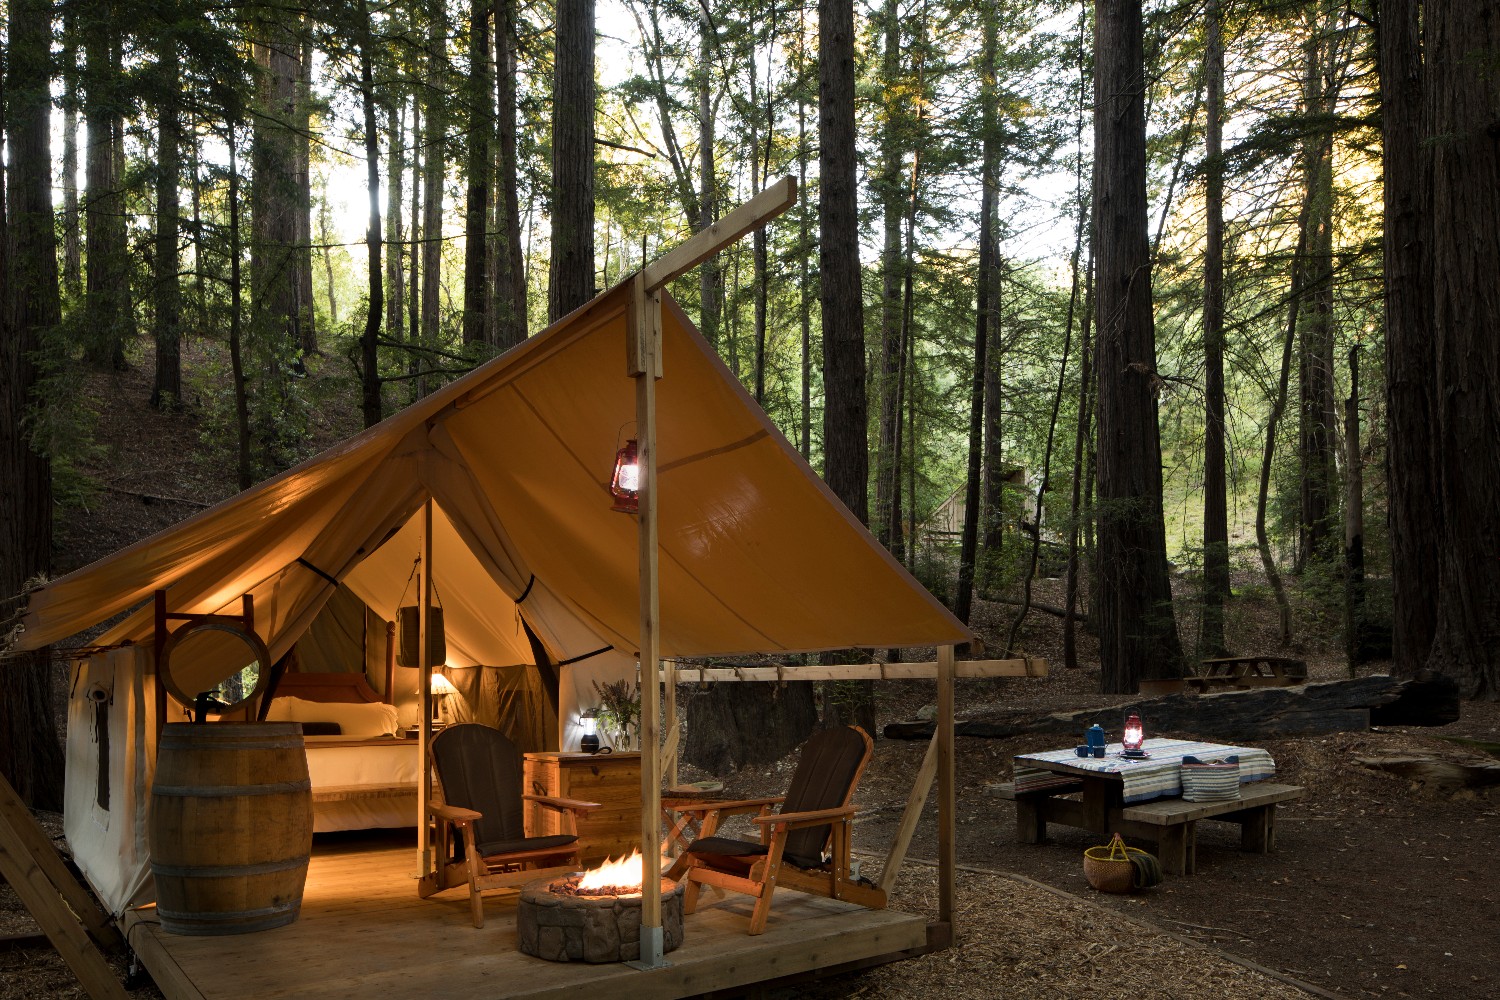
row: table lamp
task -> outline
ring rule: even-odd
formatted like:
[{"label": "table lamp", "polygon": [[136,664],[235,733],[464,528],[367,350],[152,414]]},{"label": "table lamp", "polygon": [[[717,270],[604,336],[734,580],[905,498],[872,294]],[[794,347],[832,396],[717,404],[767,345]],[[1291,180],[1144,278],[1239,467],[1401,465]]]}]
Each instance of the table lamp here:
[{"label": "table lamp", "polygon": [[458,694],[457,689],[444,674],[434,671],[431,676],[431,686],[433,717],[433,721],[438,722],[440,715],[440,707],[444,698],[449,695]]}]

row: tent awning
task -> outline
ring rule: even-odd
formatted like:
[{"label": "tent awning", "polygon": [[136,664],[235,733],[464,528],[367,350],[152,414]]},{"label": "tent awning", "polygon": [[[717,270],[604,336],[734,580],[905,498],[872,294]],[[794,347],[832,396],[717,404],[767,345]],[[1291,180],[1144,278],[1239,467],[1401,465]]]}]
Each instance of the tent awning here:
[{"label": "tent awning", "polygon": [[[336,447],[246,492],[33,592],[15,648],[32,649],[54,643],[146,600],[156,589],[166,589],[173,611],[208,614],[236,606],[242,593],[255,595],[258,629],[277,656],[296,640],[340,580],[380,607],[410,574],[412,554],[386,544],[411,531],[410,520],[428,496],[445,512],[434,578],[470,631],[465,654],[476,660],[509,655],[516,643],[515,601],[525,595],[520,611],[560,659],[608,646],[632,652],[638,640],[636,519],[610,510],[608,487],[616,447],[633,432],[634,388],[625,366],[628,283],[617,286],[503,356]],[[718,358],[670,296],[663,295],[663,377],[658,386],[661,653],[668,657],[813,651],[851,646],[894,647],[966,642],[972,634],[898,564],[837,500]],[[149,641],[153,622],[146,607],[107,633],[105,641]]]}]

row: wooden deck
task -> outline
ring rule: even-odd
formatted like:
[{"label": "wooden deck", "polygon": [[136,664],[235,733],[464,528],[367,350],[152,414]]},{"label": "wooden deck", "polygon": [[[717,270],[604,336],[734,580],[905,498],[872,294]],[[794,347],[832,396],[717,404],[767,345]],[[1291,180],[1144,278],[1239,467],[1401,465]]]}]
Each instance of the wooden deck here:
[{"label": "wooden deck", "polygon": [[576,999],[580,989],[614,997],[666,1000],[757,983],[923,947],[927,941],[925,919],[893,910],[877,911],[779,889],[766,933],[754,938],[746,934],[752,899],[733,895],[717,899],[706,890],[697,914],[687,917],[685,944],[666,956],[669,967],[643,972],[618,964],[552,963],[519,954],[516,945],[514,892],[487,895],[485,928],[477,930],[470,923],[466,891],[455,890],[427,900],[418,899],[414,878],[415,852],[410,848],[357,849],[346,845],[315,849],[300,919],[293,925],[259,933],[226,937],[188,937],[162,932],[150,907],[127,913],[121,922],[129,941],[167,1000],[225,1000],[317,997],[326,1000],[379,997],[562,998]]}]

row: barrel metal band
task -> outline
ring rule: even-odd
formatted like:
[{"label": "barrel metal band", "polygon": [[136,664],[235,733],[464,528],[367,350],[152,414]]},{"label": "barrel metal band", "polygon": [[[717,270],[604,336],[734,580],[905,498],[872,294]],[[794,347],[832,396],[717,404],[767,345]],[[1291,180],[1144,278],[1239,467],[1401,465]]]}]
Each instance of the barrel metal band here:
[{"label": "barrel metal band", "polygon": [[270,874],[306,867],[309,862],[306,855],[301,857],[255,864],[208,866],[189,866],[169,865],[153,862],[151,867],[154,875],[181,878],[230,878],[242,876],[254,876]]},{"label": "barrel metal band", "polygon": [[246,741],[240,742],[228,740],[221,742],[177,741],[164,737],[158,749],[169,750],[210,751],[266,750],[302,749],[305,745],[301,736],[277,741]]},{"label": "barrel metal band", "polygon": [[204,798],[258,796],[311,791],[311,779],[304,780],[252,785],[155,785],[152,790],[153,794],[168,796]]}]

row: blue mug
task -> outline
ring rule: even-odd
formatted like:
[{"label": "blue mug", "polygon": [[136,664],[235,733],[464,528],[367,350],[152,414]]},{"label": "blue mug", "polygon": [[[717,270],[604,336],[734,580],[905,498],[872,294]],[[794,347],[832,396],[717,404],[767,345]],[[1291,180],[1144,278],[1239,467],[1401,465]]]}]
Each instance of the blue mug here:
[{"label": "blue mug", "polygon": [[1092,748],[1086,745],[1079,745],[1075,747],[1075,754],[1081,758],[1086,758],[1090,756]]}]

